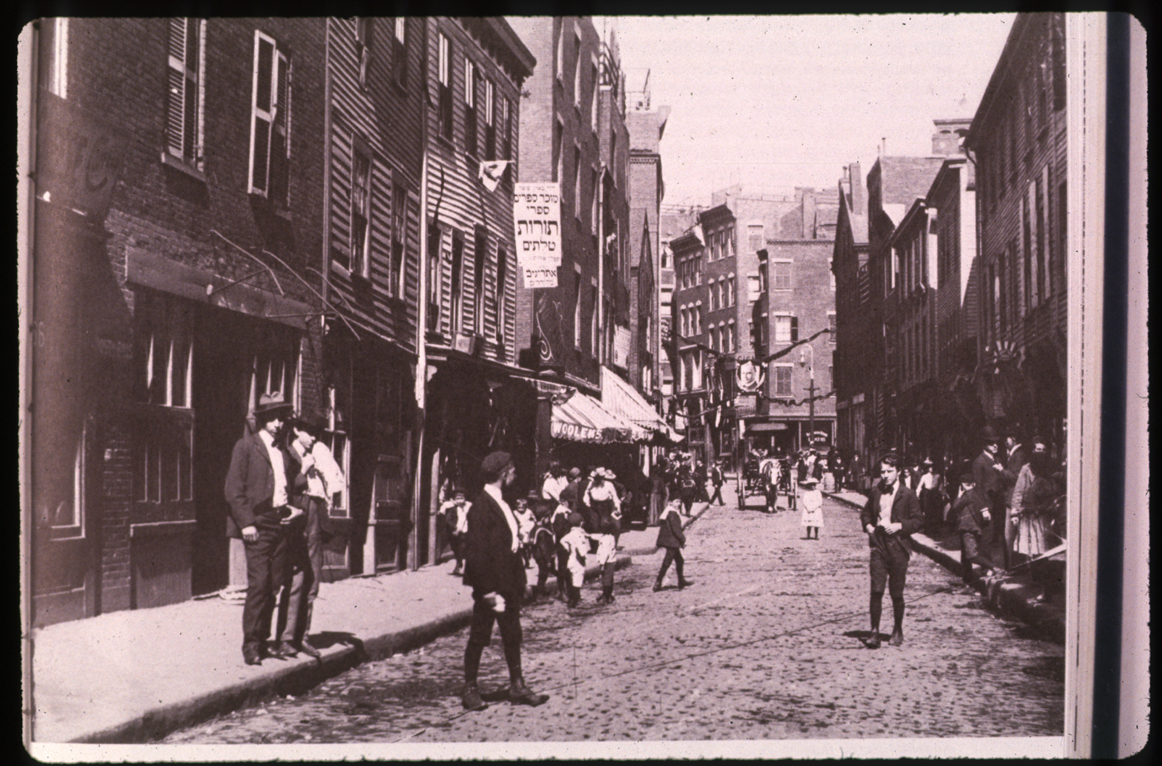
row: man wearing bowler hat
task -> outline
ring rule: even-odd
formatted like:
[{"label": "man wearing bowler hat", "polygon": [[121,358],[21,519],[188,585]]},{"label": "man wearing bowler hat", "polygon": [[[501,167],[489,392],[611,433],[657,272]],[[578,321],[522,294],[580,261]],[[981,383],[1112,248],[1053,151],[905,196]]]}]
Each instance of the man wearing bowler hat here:
[{"label": "man wearing bowler hat", "polygon": [[1005,516],[1005,490],[1003,473],[1004,467],[998,455],[1000,447],[1000,436],[990,425],[981,430],[982,451],[973,461],[971,470],[975,485],[983,494],[988,504],[991,519],[985,532],[982,536],[982,541],[988,548],[995,544],[1004,545],[1002,524]]},{"label": "man wearing bowler hat", "polygon": [[321,653],[305,639],[310,627],[314,601],[318,594],[323,562],[323,545],[330,532],[328,518],[333,495],[343,488],[345,479],[329,448],[320,440],[327,426],[327,420],[316,413],[295,417],[290,424],[290,442],[288,453],[293,465],[292,474],[303,477],[298,482],[306,481],[301,491],[292,497],[292,503],[306,513],[290,527],[288,542],[288,581],[280,600],[277,624],[279,641],[271,654],[291,658],[300,652],[317,659]]},{"label": "man wearing bowler hat", "polygon": [[260,665],[269,634],[276,594],[285,581],[287,530],[304,512],[290,505],[289,500],[294,491],[294,477],[290,472],[291,460],[278,438],[293,408],[278,392],[262,395],[254,411],[257,432],[242,437],[235,445],[225,483],[225,495],[230,507],[231,534],[243,538],[247,562],[247,590],[243,613],[243,659],[249,665]]},{"label": "man wearing bowler hat", "polygon": [[469,638],[465,654],[465,687],[461,702],[466,709],[479,710],[486,707],[476,685],[483,649],[490,644],[493,624],[498,622],[510,676],[509,699],[515,703],[537,706],[548,700],[547,695],[533,693],[525,684],[521,666],[521,641],[520,606],[525,592],[526,582],[525,568],[519,550],[518,523],[513,511],[502,496],[502,489],[512,483],[517,474],[510,453],[498,451],[486,456],[479,467],[485,485],[469,509],[464,583],[472,587],[474,604]]}]

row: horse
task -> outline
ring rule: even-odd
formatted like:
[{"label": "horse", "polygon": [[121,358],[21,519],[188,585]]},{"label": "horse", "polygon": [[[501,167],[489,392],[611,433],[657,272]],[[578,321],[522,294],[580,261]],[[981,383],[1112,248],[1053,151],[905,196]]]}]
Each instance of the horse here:
[{"label": "horse", "polygon": [[763,492],[766,502],[765,512],[770,513],[777,511],[777,503],[778,489],[781,479],[781,465],[776,459],[768,458],[761,463],[759,470],[762,483]]}]

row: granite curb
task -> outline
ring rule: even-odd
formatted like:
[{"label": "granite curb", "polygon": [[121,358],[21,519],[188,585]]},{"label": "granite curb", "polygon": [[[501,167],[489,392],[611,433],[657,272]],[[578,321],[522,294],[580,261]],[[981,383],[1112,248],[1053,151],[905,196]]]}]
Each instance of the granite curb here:
[{"label": "granite curb", "polygon": [[[147,710],[123,723],[74,736],[67,741],[76,743],[107,744],[144,743],[157,740],[176,730],[200,723],[210,718],[252,705],[275,696],[302,694],[323,682],[364,662],[374,661],[417,649],[437,639],[467,627],[471,623],[472,609],[470,605],[451,613],[383,634],[354,639],[351,645],[340,650],[325,652],[320,659],[281,666],[271,665],[271,670],[211,692]],[[620,570],[632,565],[632,555],[622,552],[615,557],[615,569]],[[600,575],[600,564],[586,567],[585,581]],[[551,577],[547,585],[555,588],[556,578]]]}]

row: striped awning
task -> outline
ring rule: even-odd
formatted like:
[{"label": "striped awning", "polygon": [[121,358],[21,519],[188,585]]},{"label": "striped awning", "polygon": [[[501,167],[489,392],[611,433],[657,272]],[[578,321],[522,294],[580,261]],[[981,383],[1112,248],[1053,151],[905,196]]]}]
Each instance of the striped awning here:
[{"label": "striped awning", "polygon": [[576,390],[571,396],[561,402],[554,402],[551,421],[551,433],[553,437],[569,441],[601,443],[637,441],[644,433],[646,439],[649,435],[633,424],[615,415],[604,408],[600,402]]},{"label": "striped awning", "polygon": [[647,436],[655,432],[660,432],[672,441],[680,441],[683,437],[669,426],[654,408],[636,389],[607,367],[602,366],[601,371],[602,405],[612,413],[648,432]]}]

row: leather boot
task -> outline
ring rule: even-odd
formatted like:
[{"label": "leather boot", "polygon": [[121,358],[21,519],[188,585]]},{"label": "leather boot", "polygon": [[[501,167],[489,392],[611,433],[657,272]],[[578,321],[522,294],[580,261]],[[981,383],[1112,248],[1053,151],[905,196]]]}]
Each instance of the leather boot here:
[{"label": "leather boot", "polygon": [[473,711],[484,710],[487,706],[483,700],[475,683],[467,684],[462,695],[462,704],[465,709]]},{"label": "leather boot", "polygon": [[509,700],[515,704],[523,704],[531,706],[538,706],[544,703],[549,699],[548,695],[533,693],[525,684],[523,677],[518,676],[510,683]]}]

